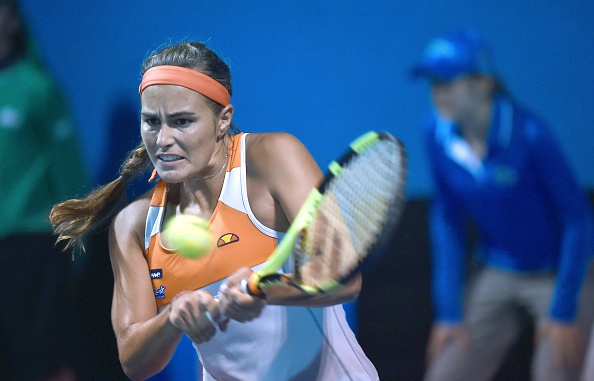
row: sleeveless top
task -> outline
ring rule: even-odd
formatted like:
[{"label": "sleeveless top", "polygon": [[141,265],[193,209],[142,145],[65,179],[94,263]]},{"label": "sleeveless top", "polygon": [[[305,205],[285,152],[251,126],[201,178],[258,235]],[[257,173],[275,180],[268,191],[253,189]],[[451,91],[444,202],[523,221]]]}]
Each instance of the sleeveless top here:
[{"label": "sleeveless top", "polygon": [[[364,354],[347,322],[342,305],[320,308],[274,306],[267,305],[259,317],[243,324],[231,319],[225,332],[218,332],[208,342],[195,345],[202,365],[204,380],[276,381],[281,380],[377,380],[378,376],[374,367]],[[261,224],[252,213],[247,195],[246,175],[245,140],[247,134],[242,133],[232,136],[228,163],[220,196],[210,221],[212,233],[218,238],[216,247],[206,256],[197,260],[187,259],[162,246],[160,239],[161,226],[167,197],[167,183],[160,180],[155,189],[148,214],[145,235],[145,254],[150,270],[157,306],[161,309],[169,303],[176,294],[184,290],[204,289],[215,296],[222,282],[239,268],[245,266],[256,270],[270,255],[283,235]]]}]

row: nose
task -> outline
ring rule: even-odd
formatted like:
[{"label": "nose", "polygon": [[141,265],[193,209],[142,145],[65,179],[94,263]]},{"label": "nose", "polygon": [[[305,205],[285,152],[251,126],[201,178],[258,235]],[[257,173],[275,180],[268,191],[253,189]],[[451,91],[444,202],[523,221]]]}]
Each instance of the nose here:
[{"label": "nose", "polygon": [[173,134],[174,130],[165,123],[161,125],[157,138],[157,145],[162,148],[167,147],[172,145],[174,141],[174,137]]}]

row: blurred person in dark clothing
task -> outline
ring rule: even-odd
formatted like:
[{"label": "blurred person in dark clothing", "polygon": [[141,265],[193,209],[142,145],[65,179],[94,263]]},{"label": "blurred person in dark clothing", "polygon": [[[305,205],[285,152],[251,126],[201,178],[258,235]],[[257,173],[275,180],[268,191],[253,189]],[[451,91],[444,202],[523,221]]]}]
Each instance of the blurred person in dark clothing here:
[{"label": "blurred person in dark clothing", "polygon": [[41,380],[60,375],[62,380],[74,376],[68,370],[69,322],[75,317],[68,310],[70,268],[73,258],[55,246],[48,214],[52,205],[83,190],[87,179],[75,130],[65,98],[51,75],[44,67],[28,35],[17,2],[13,0],[0,0],[0,177],[3,181],[0,191],[0,267],[3,273],[3,297],[0,306],[0,380]]}]

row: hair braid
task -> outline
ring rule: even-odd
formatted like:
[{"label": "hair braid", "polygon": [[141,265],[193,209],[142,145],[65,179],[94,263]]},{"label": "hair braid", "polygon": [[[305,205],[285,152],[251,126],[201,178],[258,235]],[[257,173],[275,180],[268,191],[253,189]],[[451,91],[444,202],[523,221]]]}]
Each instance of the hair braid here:
[{"label": "hair braid", "polygon": [[50,220],[54,228],[54,233],[58,234],[57,242],[68,240],[65,249],[84,249],[84,239],[89,233],[107,225],[116,213],[122,209],[126,202],[126,184],[148,169],[150,162],[144,145],[140,143],[135,149],[130,152],[120,168],[120,176],[114,180],[94,190],[83,198],[67,200],[55,205],[50,212]]}]

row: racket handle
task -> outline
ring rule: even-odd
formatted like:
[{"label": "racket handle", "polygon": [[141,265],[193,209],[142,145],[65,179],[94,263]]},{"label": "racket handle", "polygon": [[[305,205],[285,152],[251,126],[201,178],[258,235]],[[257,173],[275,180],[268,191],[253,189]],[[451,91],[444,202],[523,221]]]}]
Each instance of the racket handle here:
[{"label": "racket handle", "polygon": [[223,324],[227,325],[225,324],[230,321],[230,318],[220,314],[218,319],[215,320],[212,316],[209,311],[206,311],[205,314],[208,319],[212,325],[216,328],[221,326]]},{"label": "racket handle", "polygon": [[247,294],[253,296],[265,299],[265,295],[260,287],[258,283],[260,278],[258,274],[254,272],[250,276],[249,278],[245,278],[241,281],[239,285],[242,291]]},{"label": "racket handle", "polygon": [[208,319],[211,323],[212,325],[216,327],[217,325],[217,324],[213,318],[209,311],[205,311],[205,314]]},{"label": "racket handle", "polygon": [[[229,318],[219,313],[218,319],[215,320],[212,316],[210,312],[206,309],[205,314],[206,316],[213,326],[216,327],[220,324],[230,320],[229,319]],[[219,296],[219,294],[215,296],[215,300],[218,304]]]}]

